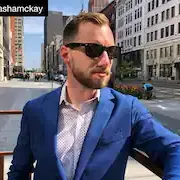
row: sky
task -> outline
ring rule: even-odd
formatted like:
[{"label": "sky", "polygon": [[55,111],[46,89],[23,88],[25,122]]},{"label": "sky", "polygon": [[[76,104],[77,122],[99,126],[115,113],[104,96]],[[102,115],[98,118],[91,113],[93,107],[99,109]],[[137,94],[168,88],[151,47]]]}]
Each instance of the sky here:
[{"label": "sky", "polygon": [[[24,17],[24,46],[25,64],[25,68],[40,68],[41,58],[41,45],[44,41],[44,17]],[[87,9],[88,4],[88,0],[49,0],[48,5],[49,10],[59,11],[63,11],[63,15],[75,15],[79,13],[82,7],[82,1],[84,4],[84,9]]]}]

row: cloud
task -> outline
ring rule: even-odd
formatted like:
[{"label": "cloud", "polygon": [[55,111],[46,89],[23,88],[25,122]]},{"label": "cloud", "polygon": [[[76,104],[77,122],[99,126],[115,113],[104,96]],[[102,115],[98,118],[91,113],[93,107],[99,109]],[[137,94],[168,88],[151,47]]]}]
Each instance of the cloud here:
[{"label": "cloud", "polygon": [[43,34],[44,32],[44,17],[24,17],[24,33],[29,34]]}]

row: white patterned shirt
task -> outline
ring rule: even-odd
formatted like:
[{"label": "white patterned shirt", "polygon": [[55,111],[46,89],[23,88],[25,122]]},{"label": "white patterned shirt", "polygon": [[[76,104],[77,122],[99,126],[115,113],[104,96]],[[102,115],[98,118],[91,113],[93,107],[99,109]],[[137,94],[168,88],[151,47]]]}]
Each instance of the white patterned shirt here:
[{"label": "white patterned shirt", "polygon": [[68,180],[72,180],[74,176],[77,164],[80,154],[84,139],[86,135],[88,129],[95,110],[95,109],[100,97],[100,90],[98,90],[96,96],[92,99],[83,103],[82,108],[79,110],[75,109],[72,104],[68,103],[66,99],[66,89],[67,83],[65,83],[62,88],[60,100],[60,107],[59,118],[57,136],[57,153],[62,163],[66,173],[67,177]]}]

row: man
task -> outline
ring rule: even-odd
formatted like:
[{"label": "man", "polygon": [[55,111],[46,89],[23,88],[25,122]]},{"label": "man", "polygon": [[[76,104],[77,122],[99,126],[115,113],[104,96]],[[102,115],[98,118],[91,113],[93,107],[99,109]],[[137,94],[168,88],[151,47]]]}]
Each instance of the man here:
[{"label": "man", "polygon": [[137,99],[131,96],[125,95],[107,87],[110,76],[111,67],[117,50],[112,33],[110,29],[108,20],[103,14],[95,13],[82,13],[72,20],[64,29],[63,40],[64,45],[61,48],[60,53],[67,67],[68,74],[66,83],[62,87],[31,101],[26,104],[23,110],[21,129],[13,156],[12,164],[8,176],[8,180],[27,180],[29,173],[33,170],[32,165],[36,160],[36,166],[34,170],[34,179],[37,180],[104,180],[123,180],[127,159],[132,148],[137,148],[147,153],[154,162],[159,161],[164,165],[164,179],[173,180],[180,180],[180,138],[163,127],[154,120],[152,116],[140,103]]},{"label": "man", "polygon": [[153,89],[153,86],[151,80],[149,79],[147,83],[143,83],[144,94],[146,99],[151,99],[153,95],[153,91],[152,93]]}]

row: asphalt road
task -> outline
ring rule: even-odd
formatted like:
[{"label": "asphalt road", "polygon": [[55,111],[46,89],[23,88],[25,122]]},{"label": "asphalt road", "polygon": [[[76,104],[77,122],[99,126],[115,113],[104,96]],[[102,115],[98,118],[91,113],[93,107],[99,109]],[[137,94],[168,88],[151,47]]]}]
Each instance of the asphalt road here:
[{"label": "asphalt road", "polygon": [[[150,111],[158,121],[171,130],[176,133],[180,134],[180,94],[180,89],[163,88],[159,87],[155,88],[157,99],[149,101],[141,101]],[[15,80],[7,83],[0,83],[0,110],[14,109],[21,110],[26,102],[29,100],[51,91],[52,86],[51,82],[24,82]],[[12,151],[16,144],[17,138],[20,128],[20,123],[21,115],[2,115],[0,118],[0,151]],[[54,89],[60,85],[54,84],[53,87]]]}]

